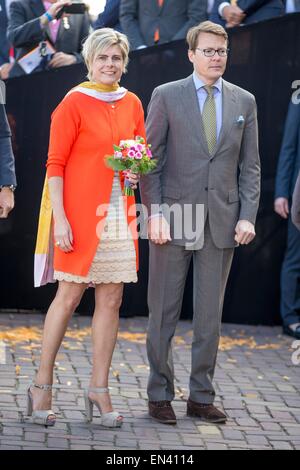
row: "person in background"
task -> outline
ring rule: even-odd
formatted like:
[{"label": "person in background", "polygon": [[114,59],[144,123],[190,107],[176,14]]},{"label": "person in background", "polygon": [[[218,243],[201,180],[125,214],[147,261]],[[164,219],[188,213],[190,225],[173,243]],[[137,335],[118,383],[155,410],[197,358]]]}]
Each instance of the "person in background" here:
[{"label": "person in background", "polygon": [[90,31],[90,22],[88,13],[65,16],[57,21],[56,17],[65,5],[69,5],[73,2],[66,0],[59,1],[53,0],[24,0],[13,2],[10,7],[10,14],[8,26],[8,39],[15,48],[16,52],[16,62],[12,69],[10,76],[18,76],[24,73],[23,69],[18,65],[17,60],[24,56],[35,48],[39,46],[42,41],[47,40],[54,48],[56,52],[48,64],[51,69],[74,64],[82,61],[81,50],[83,41],[88,35]]},{"label": "person in background", "polygon": [[95,22],[94,21],[93,27],[95,30],[100,28],[109,27],[121,32],[122,31],[119,19],[120,3],[121,0],[107,0],[104,11],[100,14]]},{"label": "person in background", "polygon": [[[300,168],[300,104],[290,103],[285,125],[285,129],[277,169],[274,206],[275,212],[287,221],[287,245],[281,271],[281,313],[283,324],[283,330],[285,334],[300,339],[300,300],[299,289],[300,267],[300,233],[292,222],[290,215],[290,209],[292,197],[296,181]],[[298,207],[297,202],[294,210],[296,213]]]},{"label": "person in background", "polygon": [[193,26],[198,24],[207,18],[207,0],[121,0],[120,13],[120,20],[123,31],[129,38],[132,50],[181,39],[185,39],[188,30]]},{"label": "person in background", "polygon": [[14,191],[16,187],[15,165],[14,161],[14,157],[11,144],[11,134],[8,123],[5,110],[4,105],[0,103],[0,218],[7,218],[9,213],[14,207]]},{"label": "person in background", "polygon": [[282,0],[231,0],[233,1],[216,0],[213,7],[210,17],[210,20],[228,28],[238,26],[242,24],[248,24],[264,20],[283,15],[284,13],[284,5]]},{"label": "person in background", "polygon": [[10,45],[7,39],[7,30],[8,22],[9,6],[12,0],[0,0],[0,79],[5,80],[8,78],[10,71],[12,67],[12,63],[10,61]]}]

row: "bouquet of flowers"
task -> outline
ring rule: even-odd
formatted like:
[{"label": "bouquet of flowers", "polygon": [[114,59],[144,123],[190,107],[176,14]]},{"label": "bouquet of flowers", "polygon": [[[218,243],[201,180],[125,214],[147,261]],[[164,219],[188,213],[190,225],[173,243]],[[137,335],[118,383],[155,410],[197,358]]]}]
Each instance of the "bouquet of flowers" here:
[{"label": "bouquet of flowers", "polygon": [[[106,157],[106,164],[115,171],[123,171],[130,170],[133,174],[144,175],[152,171],[156,167],[157,163],[153,158],[151,150],[151,145],[146,145],[144,138],[138,136],[133,140],[122,140],[118,146],[114,144],[114,154]],[[134,195],[134,192],[130,185],[129,181],[125,179],[124,195],[129,196]]]}]

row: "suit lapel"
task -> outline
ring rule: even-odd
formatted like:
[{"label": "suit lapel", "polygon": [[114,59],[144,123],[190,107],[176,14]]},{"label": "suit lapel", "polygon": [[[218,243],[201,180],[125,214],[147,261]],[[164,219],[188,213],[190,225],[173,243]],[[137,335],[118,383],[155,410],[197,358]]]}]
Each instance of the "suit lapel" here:
[{"label": "suit lapel", "polygon": [[231,87],[229,83],[223,80],[222,99],[222,125],[217,145],[213,153],[213,156],[217,154],[217,153],[224,143],[233,126],[236,115],[236,94],[235,89]]},{"label": "suit lapel", "polygon": [[[57,44],[61,41],[66,31],[64,20],[65,19],[61,19],[60,26],[58,32],[56,43]],[[68,30],[71,30],[73,25],[74,25],[74,16],[76,15],[71,16],[66,19],[68,19],[68,23],[67,23],[69,26]]]},{"label": "suit lapel", "polygon": [[[60,21],[60,25],[58,31],[56,40],[56,44],[58,44],[61,40],[63,36],[65,28],[64,27],[64,21],[62,18]],[[70,25],[70,16],[68,19]]]},{"label": "suit lapel", "polygon": [[192,75],[186,79],[182,86],[182,99],[184,107],[186,114],[190,119],[189,124],[191,127],[191,135],[199,135],[199,142],[202,147],[202,149],[209,157],[209,152],[206,140],[204,129],[197,93],[193,79]]}]

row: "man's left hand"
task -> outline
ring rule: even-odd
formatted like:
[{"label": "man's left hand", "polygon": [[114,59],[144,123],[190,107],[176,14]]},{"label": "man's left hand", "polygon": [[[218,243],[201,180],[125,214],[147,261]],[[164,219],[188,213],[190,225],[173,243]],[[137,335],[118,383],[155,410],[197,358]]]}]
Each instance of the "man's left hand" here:
[{"label": "man's left hand", "polygon": [[52,68],[59,68],[59,67],[71,65],[76,63],[76,58],[75,56],[71,54],[67,54],[62,52],[56,52],[53,57],[49,63],[49,66]]},{"label": "man's left hand", "polygon": [[235,230],[236,234],[235,237],[235,241],[241,245],[247,245],[256,237],[255,228],[253,224],[246,220],[240,220],[237,224]]},{"label": "man's left hand", "polygon": [[3,219],[7,218],[10,212],[14,207],[14,194],[11,189],[7,188],[2,188],[0,192],[0,218],[4,218]]}]

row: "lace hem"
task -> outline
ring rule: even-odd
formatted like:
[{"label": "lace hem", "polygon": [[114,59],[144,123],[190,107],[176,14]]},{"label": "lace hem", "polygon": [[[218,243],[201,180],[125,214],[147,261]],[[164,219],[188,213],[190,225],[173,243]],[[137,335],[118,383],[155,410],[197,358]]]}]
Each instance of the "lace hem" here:
[{"label": "lace hem", "polygon": [[66,273],[55,271],[54,274],[54,280],[60,281],[73,282],[79,284],[99,284],[104,283],[102,284],[117,283],[115,284],[122,283],[137,283],[138,280],[136,270],[134,274],[131,270],[127,272],[121,272],[123,273],[118,272],[118,273],[113,272],[107,273],[102,273],[103,275],[100,280],[100,277],[92,277],[94,276],[86,277],[82,277]]}]

